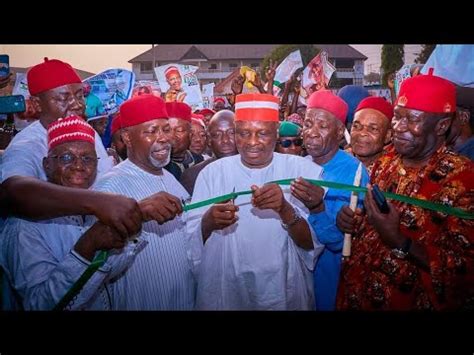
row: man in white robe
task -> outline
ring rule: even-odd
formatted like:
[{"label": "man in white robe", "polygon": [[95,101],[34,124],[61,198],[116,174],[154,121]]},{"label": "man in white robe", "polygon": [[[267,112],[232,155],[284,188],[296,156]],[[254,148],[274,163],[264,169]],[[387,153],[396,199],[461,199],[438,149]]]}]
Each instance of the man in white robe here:
[{"label": "man in white robe", "polygon": [[[27,310],[52,310],[85,271],[97,253],[102,250],[110,251],[110,256],[66,307],[71,310],[107,310],[111,307],[110,296],[106,283],[127,268],[144,243],[132,243],[125,245],[127,240],[113,229],[99,222],[87,229],[82,215],[74,215],[38,221],[34,221],[11,217],[7,219],[0,240],[0,265],[4,270],[9,286],[16,290],[16,300]],[[88,189],[96,178],[98,160],[94,145],[94,129],[77,115],[63,119],[56,120],[48,126],[48,154],[43,160],[44,171],[50,183],[75,189]]]},{"label": "man in white robe", "polygon": [[143,227],[135,238],[140,241],[145,241],[147,245],[137,256],[131,267],[111,283],[112,288],[113,310],[190,310],[194,308],[196,288],[185,230],[185,224],[179,215],[182,211],[181,200],[186,199],[190,196],[172,174],[162,168],[169,163],[171,148],[170,140],[171,132],[165,103],[162,99],[152,95],[140,95],[125,102],[120,109],[120,120],[123,140],[127,147],[128,159],[117,165],[100,179],[95,186],[96,191],[118,193],[136,199],[140,207],[143,218]]},{"label": "man in white robe", "polygon": [[[252,190],[252,194],[240,196],[234,201],[206,206],[187,212],[187,227],[193,243],[192,255],[198,282],[196,308],[203,310],[309,310],[314,308],[314,298],[312,272],[316,261],[323,248],[306,222],[309,211],[321,205],[324,194],[323,188],[309,196],[310,190],[300,186],[310,184],[302,179],[297,188],[293,183],[291,187],[268,183],[275,180],[293,178],[319,179],[323,169],[301,157],[273,153],[278,136],[278,99],[268,94],[243,94],[236,97],[236,144],[240,155],[224,158],[210,164],[201,171],[197,179],[192,202],[201,201],[235,191]],[[296,198],[305,195],[304,203]]]}]

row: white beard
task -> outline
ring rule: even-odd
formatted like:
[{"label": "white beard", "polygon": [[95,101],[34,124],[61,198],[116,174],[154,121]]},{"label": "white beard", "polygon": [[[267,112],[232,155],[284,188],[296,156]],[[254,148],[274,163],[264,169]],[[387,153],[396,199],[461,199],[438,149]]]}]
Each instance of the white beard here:
[{"label": "white beard", "polygon": [[170,161],[171,157],[171,150],[170,148],[167,158],[163,161],[158,160],[152,157],[152,156],[150,153],[149,160],[154,167],[158,168],[162,168],[167,165]]}]

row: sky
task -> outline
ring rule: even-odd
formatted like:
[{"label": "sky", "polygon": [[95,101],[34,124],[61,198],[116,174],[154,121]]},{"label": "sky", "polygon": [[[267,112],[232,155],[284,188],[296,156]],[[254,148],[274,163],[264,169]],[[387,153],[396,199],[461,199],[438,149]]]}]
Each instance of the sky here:
[{"label": "sky", "polygon": [[[139,45],[4,45],[0,44],[0,54],[9,54],[10,58],[10,66],[15,67],[28,67],[42,62],[44,57],[55,58],[71,63],[75,68],[95,73],[97,73],[112,67],[120,67],[126,69],[131,69],[131,64],[127,61],[151,48],[151,44]],[[351,45],[356,49],[369,58],[365,63],[365,73],[367,74],[372,71],[379,72],[381,62],[380,55],[382,45]],[[420,50],[420,45],[405,45],[405,64],[413,64],[417,54]]]},{"label": "sky", "polygon": [[[382,45],[350,45],[363,54],[369,58],[365,62],[365,74],[372,72],[379,72],[381,64],[381,51]],[[416,45],[410,44],[404,46],[405,56],[405,64],[413,64],[417,55],[421,49],[421,45]]]}]

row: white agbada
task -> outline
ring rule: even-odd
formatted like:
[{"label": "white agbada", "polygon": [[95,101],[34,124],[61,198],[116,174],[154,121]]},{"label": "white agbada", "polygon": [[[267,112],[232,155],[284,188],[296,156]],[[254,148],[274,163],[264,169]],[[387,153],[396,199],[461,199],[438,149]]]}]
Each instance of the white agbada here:
[{"label": "white agbada", "polygon": [[[314,299],[312,270],[323,247],[318,241],[311,228],[314,250],[307,251],[297,246],[283,227],[277,213],[271,209],[261,210],[252,207],[250,194],[237,197],[235,203],[240,209],[238,213],[239,219],[235,224],[222,230],[214,231],[203,246],[202,242],[201,223],[202,216],[211,206],[205,206],[187,213],[187,228],[193,243],[192,255],[194,268],[198,281],[196,308],[203,310],[308,310],[314,308]],[[201,171],[196,182],[192,202],[200,201],[232,192],[235,186],[235,191],[250,190],[251,185],[261,186],[270,181],[289,178],[303,177],[313,179],[321,179],[322,167],[301,157],[274,153],[273,160],[269,166],[259,169],[251,169],[243,165],[240,155],[220,159],[210,164]],[[300,201],[291,196],[289,186],[282,186],[285,197],[307,220],[309,212]]]}]

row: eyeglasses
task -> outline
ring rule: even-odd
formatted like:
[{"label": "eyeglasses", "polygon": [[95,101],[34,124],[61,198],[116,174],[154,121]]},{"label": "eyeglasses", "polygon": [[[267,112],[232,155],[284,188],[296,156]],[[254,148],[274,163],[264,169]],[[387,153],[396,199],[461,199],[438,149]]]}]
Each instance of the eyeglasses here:
[{"label": "eyeglasses", "polygon": [[303,144],[303,139],[299,138],[300,139],[290,140],[292,139],[287,139],[279,141],[278,144],[280,144],[283,148],[287,148],[291,146],[292,144],[295,146],[302,146]]},{"label": "eyeglasses", "polygon": [[69,153],[67,153],[57,156],[51,156],[48,158],[53,158],[58,160],[59,164],[63,166],[68,166],[76,162],[78,160],[76,159],[81,159],[82,163],[86,166],[91,166],[89,167],[96,165],[99,158],[97,157],[85,155],[86,156],[81,156],[79,157],[73,154]]}]

